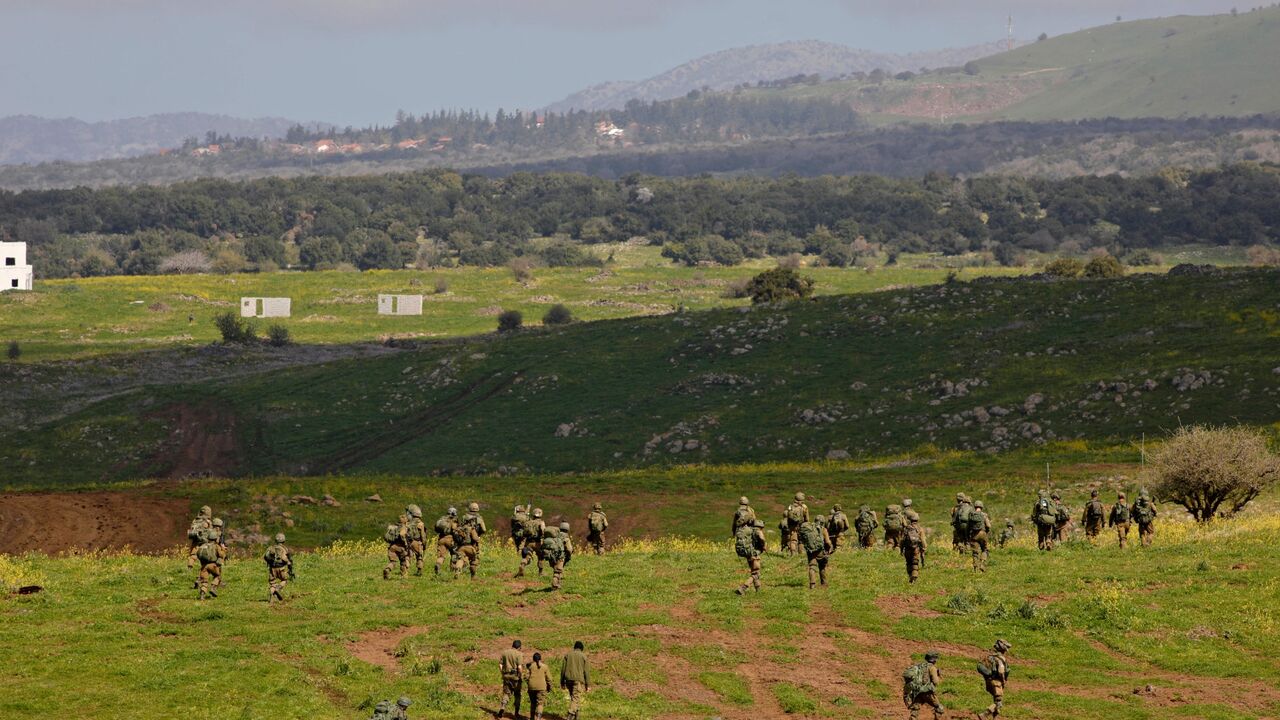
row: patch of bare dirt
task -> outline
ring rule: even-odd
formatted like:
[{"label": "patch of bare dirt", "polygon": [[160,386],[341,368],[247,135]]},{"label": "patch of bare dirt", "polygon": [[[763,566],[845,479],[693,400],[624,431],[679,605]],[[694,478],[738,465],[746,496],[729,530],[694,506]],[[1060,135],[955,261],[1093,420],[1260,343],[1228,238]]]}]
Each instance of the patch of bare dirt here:
[{"label": "patch of bare dirt", "polygon": [[211,476],[229,477],[237,473],[242,457],[238,442],[236,417],[229,409],[207,405],[197,406],[180,403],[157,412],[155,416],[163,419],[170,429],[167,442],[151,461],[156,473],[168,478]]},{"label": "patch of bare dirt", "polygon": [[427,633],[430,629],[425,626],[410,626],[401,628],[374,630],[360,634],[355,640],[347,644],[347,650],[357,659],[382,668],[389,673],[399,671],[399,659],[395,653],[402,641],[413,636]]},{"label": "patch of bare dirt", "polygon": [[929,618],[936,618],[943,614],[926,607],[929,597],[921,595],[886,595],[875,598],[874,604],[887,619],[895,623],[906,617]]},{"label": "patch of bare dirt", "polygon": [[141,553],[161,552],[183,543],[188,522],[189,504],[184,499],[155,497],[136,493],[110,492],[63,493],[40,492],[0,494],[0,553],[17,554],[33,551],[51,554],[78,550],[87,551],[128,548]]}]

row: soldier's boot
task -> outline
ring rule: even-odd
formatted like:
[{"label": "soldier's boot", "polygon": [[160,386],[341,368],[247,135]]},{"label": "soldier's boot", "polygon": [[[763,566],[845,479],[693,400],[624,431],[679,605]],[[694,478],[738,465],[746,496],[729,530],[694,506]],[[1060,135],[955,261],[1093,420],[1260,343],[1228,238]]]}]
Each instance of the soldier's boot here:
[{"label": "soldier's boot", "polygon": [[826,584],[825,568],[819,568],[819,579],[820,585],[825,586]]},{"label": "soldier's boot", "polygon": [[809,581],[809,589],[814,589],[816,585],[815,582],[815,576],[814,567],[810,566],[808,571]]},{"label": "soldier's boot", "polygon": [[390,579],[390,567],[384,567],[382,575],[385,581]]},{"label": "soldier's boot", "polygon": [[517,572],[514,576],[516,578],[520,578],[524,577],[524,564],[522,563],[519,568]]}]

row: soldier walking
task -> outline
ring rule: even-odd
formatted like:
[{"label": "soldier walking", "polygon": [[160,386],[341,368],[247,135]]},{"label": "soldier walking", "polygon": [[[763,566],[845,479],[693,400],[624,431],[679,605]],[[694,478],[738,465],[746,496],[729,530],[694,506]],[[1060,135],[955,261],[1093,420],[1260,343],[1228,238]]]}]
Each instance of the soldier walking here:
[{"label": "soldier walking", "polygon": [[738,556],[746,560],[749,573],[749,579],[735,591],[740,595],[745,594],[748,589],[753,587],[757,593],[761,588],[761,557],[766,549],[766,542],[763,529],[764,525],[763,521],[756,519],[749,525],[743,525],[738,528],[735,534],[735,551]]},{"label": "soldier walking", "polygon": [[869,549],[875,547],[875,537],[874,532],[879,526],[878,518],[875,512],[866,505],[862,505],[859,510],[859,513],[854,522],[854,526],[857,532],[859,541],[859,546],[864,549]]},{"label": "soldier walking", "polygon": [[419,506],[411,503],[406,509],[408,516],[408,522],[406,531],[407,549],[409,557],[413,560],[415,567],[415,576],[422,576],[424,568],[425,542],[427,537],[427,533],[422,517],[422,512]]},{"label": "soldier walking", "polygon": [[387,544],[387,555],[388,561],[383,571],[384,580],[389,580],[393,570],[398,566],[401,577],[406,577],[408,573],[408,560],[409,554],[408,537],[409,527],[407,515],[400,515],[398,524],[388,524],[384,532],[384,540]]},{"label": "soldier walking", "polygon": [[1140,490],[1139,497],[1133,508],[1132,515],[1138,526],[1141,546],[1150,546],[1153,541],[1155,529],[1154,524],[1157,513],[1155,506],[1146,488]]},{"label": "soldier walking", "polygon": [[1071,520],[1070,509],[1063,503],[1059,493],[1055,492],[1051,495],[1055,520],[1054,521],[1053,538],[1055,543],[1061,543],[1066,541],[1068,527]]},{"label": "soldier walking", "polygon": [[207,541],[207,533],[212,527],[212,509],[206,505],[200,508],[197,515],[191,522],[187,535],[189,542],[189,551],[187,565],[189,569],[193,569],[197,561],[197,549]]},{"label": "soldier walking", "polygon": [[1111,508],[1109,519],[1109,525],[1115,528],[1120,549],[1124,549],[1130,529],[1130,509],[1127,504],[1125,492],[1117,492],[1117,502]]},{"label": "soldier walking", "polygon": [[264,555],[264,560],[268,569],[269,591],[269,602],[283,601],[282,590],[294,576],[293,561],[290,553],[285,545],[286,537],[282,532],[275,536],[275,543],[268,548]]},{"label": "soldier walking", "polygon": [[1053,550],[1053,530],[1056,519],[1056,514],[1046,492],[1041,490],[1033,507],[1031,519],[1037,530],[1037,544],[1039,549],[1045,551]]},{"label": "soldier walking", "polygon": [[206,541],[199,546],[196,551],[196,557],[200,566],[197,583],[199,592],[198,599],[203,600],[209,597],[217,597],[217,589],[221,583],[221,567],[226,555],[226,548],[221,543],[221,537],[219,533],[222,523],[221,519],[214,519],[213,524],[206,537]]},{"label": "soldier walking", "polygon": [[898,549],[900,545],[903,525],[903,506],[896,504],[891,504],[886,507],[884,518],[884,535],[883,539],[884,543],[887,548]]},{"label": "soldier walking", "polygon": [[1095,541],[1104,528],[1107,520],[1105,507],[1099,499],[1099,493],[1098,489],[1092,489],[1090,501],[1086,504],[1082,514],[1081,523],[1085,530],[1086,537],[1091,541]]},{"label": "soldier walking", "polygon": [[744,496],[739,498],[739,506],[735,512],[732,523],[731,537],[735,537],[740,528],[745,527],[753,527],[756,520],[756,513],[750,505],[747,497]]},{"label": "soldier walking", "polygon": [[1006,519],[1005,526],[999,537],[999,547],[1002,549],[1015,538],[1016,532],[1014,522],[1012,519]]},{"label": "soldier walking", "polygon": [[522,669],[524,665],[523,653],[521,652],[522,642],[517,639],[513,641],[512,646],[501,654],[499,662],[502,687],[499,710],[496,717],[500,720],[504,716],[508,702],[514,698],[514,705],[513,718],[519,718],[521,702]]},{"label": "soldier walking", "polygon": [[797,534],[801,524],[810,521],[810,513],[805,501],[805,493],[797,492],[792,503],[787,506],[784,516],[787,532],[787,555],[795,555],[799,551]]},{"label": "soldier walking", "polygon": [[524,679],[529,698],[530,710],[530,720],[541,720],[544,711],[547,693],[552,688],[552,679],[548,666],[542,663],[541,653],[535,652],[530,663],[525,668]]},{"label": "soldier walking", "polygon": [[962,553],[967,548],[968,526],[968,516],[972,508],[971,502],[965,493],[961,492],[956,494],[956,503],[951,512],[952,540],[953,551]]},{"label": "soldier walking", "polygon": [[433,528],[437,536],[434,574],[438,577],[441,567],[445,562],[447,556],[451,567],[453,565],[455,554],[455,544],[454,535],[457,524],[457,509],[451,506],[445,515],[441,516],[436,522]]},{"label": "soldier walking", "polygon": [[609,525],[608,520],[601,503],[597,502],[588,516],[587,522],[588,528],[588,542],[597,555],[603,555],[605,542],[604,534]]},{"label": "soldier walking", "polygon": [[569,698],[569,706],[565,720],[577,720],[583,696],[589,691],[589,663],[585,654],[583,641],[575,641],[573,650],[566,654],[562,662],[562,669],[560,681],[560,687],[568,692]]},{"label": "soldier walking", "polygon": [[408,720],[408,709],[413,702],[406,696],[401,696],[397,701],[391,713],[390,720]]},{"label": "soldier walking", "polygon": [[530,518],[529,514],[531,506],[525,506],[515,505],[510,522],[510,537],[518,553],[522,553],[525,542],[524,527]]},{"label": "soldier walking", "polygon": [[988,555],[988,539],[991,528],[989,516],[985,513],[984,502],[980,500],[974,503],[974,507],[969,518],[969,540],[973,561],[973,569],[980,572],[985,572]]},{"label": "soldier walking", "polygon": [[452,534],[454,549],[452,568],[455,580],[459,575],[463,567],[468,567],[472,580],[476,577],[480,545],[480,538],[478,526],[474,523],[463,522],[452,524]]},{"label": "soldier walking", "polygon": [[825,572],[832,549],[832,543],[825,527],[825,518],[819,516],[816,521],[807,521],[801,524],[798,530],[799,541],[806,554],[810,589],[814,589],[816,585],[815,578],[821,585],[826,586]]},{"label": "soldier walking", "polygon": [[901,549],[905,562],[909,583],[913,583],[918,579],[920,571],[924,564],[927,551],[927,543],[924,531],[919,522],[919,515],[913,510],[906,510],[904,514],[906,522],[903,533]]},{"label": "soldier walking", "polygon": [[840,538],[850,530],[850,524],[846,514],[842,510],[841,505],[837,504],[832,507],[830,519],[826,522],[826,527],[832,543],[832,554],[838,551],[840,544]]},{"label": "soldier walking", "polygon": [[945,711],[938,699],[941,677],[940,670],[936,667],[939,655],[935,650],[925,654],[925,661],[908,667],[903,674],[903,700],[910,713],[909,720],[918,720],[921,708],[926,706],[932,709],[934,719],[942,718]]},{"label": "soldier walking", "polygon": [[1009,674],[1009,667],[1005,653],[1011,648],[1010,644],[1002,639],[998,639],[993,647],[993,651],[983,662],[978,665],[978,670],[984,679],[986,692],[992,697],[992,703],[980,717],[993,719],[999,716],[1003,705],[1004,688]]},{"label": "soldier walking", "polygon": [[[474,528],[477,538],[484,536],[487,532],[487,526],[483,518],[480,514],[480,507],[478,503],[473,501],[468,506],[468,511],[461,521],[462,524]],[[476,546],[478,553],[480,546],[478,540]]]},{"label": "soldier walking", "polygon": [[553,571],[552,589],[560,590],[565,566],[571,561],[573,546],[570,533],[570,526],[568,522],[563,522],[557,527],[547,528],[543,537],[541,545],[542,553]]},{"label": "soldier walking", "polygon": [[523,577],[525,566],[536,559],[538,574],[541,575],[543,571],[543,546],[544,536],[547,531],[546,525],[543,519],[543,512],[541,508],[535,508],[524,528],[524,545],[522,552],[521,564],[515,577]]}]

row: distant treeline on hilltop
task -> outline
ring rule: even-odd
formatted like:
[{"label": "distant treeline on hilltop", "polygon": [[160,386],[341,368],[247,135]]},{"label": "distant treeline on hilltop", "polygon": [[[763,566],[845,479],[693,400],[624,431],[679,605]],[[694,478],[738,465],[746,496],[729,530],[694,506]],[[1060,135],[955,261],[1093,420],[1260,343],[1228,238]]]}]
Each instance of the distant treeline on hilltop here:
[{"label": "distant treeline on hilltop", "polygon": [[450,265],[498,266],[524,255],[538,255],[550,266],[598,263],[588,246],[643,237],[681,262],[735,264],[745,258],[808,252],[833,265],[849,265],[871,245],[890,252],[990,252],[996,261],[1013,264],[1024,250],[1047,252],[1102,247],[1117,253],[1187,243],[1254,245],[1280,240],[1280,166],[1245,163],[1208,171],[1169,170],[1139,178],[1089,176],[1057,180],[990,176],[963,180],[935,173],[916,180],[867,176],[771,179],[756,177],[670,179],[635,175],[616,181],[566,174],[516,174],[498,179],[443,170],[371,177],[271,179],[243,182],[204,180],[165,187],[86,189],[0,193],[0,236],[28,242],[37,272],[44,277],[195,271],[270,270],[278,267],[329,268],[348,263],[363,269]]}]

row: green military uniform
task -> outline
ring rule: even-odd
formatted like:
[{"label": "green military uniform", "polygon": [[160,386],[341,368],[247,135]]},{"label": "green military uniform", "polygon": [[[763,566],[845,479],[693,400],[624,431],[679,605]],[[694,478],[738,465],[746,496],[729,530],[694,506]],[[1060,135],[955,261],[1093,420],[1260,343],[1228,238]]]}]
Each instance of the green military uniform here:
[{"label": "green military uniform", "polygon": [[406,577],[408,573],[409,545],[409,521],[407,515],[401,515],[397,525],[388,525],[383,537],[387,544],[387,554],[388,562],[383,571],[384,580],[389,579],[392,572],[398,565],[401,577]]},{"label": "green military uniform", "polygon": [[999,537],[999,547],[1003,548],[1011,541],[1015,538],[1016,534],[1014,523],[1012,519],[1007,519],[1005,526]]},{"label": "green military uniform", "polygon": [[[484,519],[480,514],[480,508],[479,504],[475,502],[471,502],[468,507],[468,512],[462,519],[462,524],[469,526],[475,529],[477,537],[483,537],[487,532],[487,526]],[[480,548],[480,544],[477,540],[476,547],[478,553]]]},{"label": "green military uniform", "polygon": [[869,549],[875,547],[875,531],[879,526],[879,520],[875,512],[866,505],[860,507],[858,515],[854,522],[854,526],[857,532],[859,540],[859,546],[864,549]]},{"label": "green military uniform", "polygon": [[905,523],[901,549],[905,561],[909,582],[913,583],[918,579],[920,570],[923,566],[927,552],[927,542],[923,528],[919,524],[919,515],[913,510],[904,510]]},{"label": "green military uniform", "polygon": [[753,527],[757,518],[756,513],[750,505],[748,500],[745,496],[740,498],[739,506],[734,515],[732,523],[731,533],[731,537],[735,537],[739,529],[743,527]]},{"label": "green military uniform", "polygon": [[558,528],[547,528],[543,543],[543,551],[546,559],[551,566],[553,571],[552,588],[558,590],[561,586],[565,566],[571,561],[574,549],[570,532],[570,525],[566,522],[561,522]]},{"label": "green military uniform", "polygon": [[969,518],[969,528],[970,534],[968,539],[973,559],[973,568],[980,572],[985,572],[988,555],[988,539],[991,528],[989,516],[985,512],[984,503],[980,500],[975,502]]},{"label": "green military uniform", "polygon": [[207,505],[201,507],[196,517],[192,520],[188,532],[189,547],[188,562],[188,569],[195,568],[197,560],[197,548],[207,542],[207,533],[212,527],[212,509]]},{"label": "green military uniform", "polygon": [[196,557],[200,564],[200,570],[197,582],[199,593],[199,600],[208,597],[217,597],[217,590],[222,584],[222,569],[227,553],[222,534],[223,522],[220,518],[214,518],[208,531],[207,541],[197,548]]},{"label": "green military uniform", "polygon": [[530,720],[541,720],[544,711],[547,694],[552,686],[552,679],[548,665],[542,664],[540,654],[535,653],[533,661],[526,666],[524,677],[525,685],[529,696],[530,708]]},{"label": "green military uniform", "polygon": [[1037,530],[1037,543],[1039,550],[1051,551],[1053,547],[1053,530],[1056,519],[1056,514],[1046,492],[1041,490],[1032,510],[1031,519]]},{"label": "green military uniform", "polygon": [[735,548],[738,555],[746,560],[749,573],[749,579],[735,591],[742,596],[748,589],[753,587],[757,593],[761,588],[761,555],[766,551],[766,542],[763,530],[764,522],[757,519],[750,525],[739,526],[735,535]]},{"label": "green military uniform", "polygon": [[1067,531],[1071,518],[1069,508],[1063,503],[1060,495],[1055,492],[1051,497],[1053,504],[1053,510],[1055,518],[1054,522],[1053,533],[1054,543],[1060,543],[1065,542],[1067,538]]},{"label": "green military uniform", "polygon": [[518,505],[514,507],[512,516],[510,520],[510,537],[518,553],[522,551],[525,543],[524,528],[530,517],[529,513],[532,507]]},{"label": "green military uniform", "polygon": [[951,523],[953,531],[952,540],[953,551],[962,552],[968,547],[968,516],[972,509],[972,502],[964,492],[956,494],[956,503],[951,512]]},{"label": "green military uniform", "polygon": [[992,697],[992,703],[985,711],[981,717],[994,719],[999,716],[1002,709],[1005,684],[1008,678],[1010,668],[1005,653],[1012,647],[1006,640],[998,639],[993,647],[993,651],[979,667],[980,672],[984,678],[986,692]]},{"label": "green military uniform", "polygon": [[434,572],[438,577],[442,565],[446,562],[446,557],[451,567],[454,561],[456,547],[454,537],[455,528],[458,524],[456,508],[450,507],[445,515],[441,516],[436,522],[433,529],[437,536]]},{"label": "green military uniform", "polygon": [[826,522],[826,527],[832,543],[832,555],[839,550],[841,536],[848,532],[851,527],[846,514],[842,510],[841,505],[837,504],[832,507],[830,519]]},{"label": "green military uniform", "polygon": [[290,552],[284,544],[286,539],[284,533],[275,535],[275,544],[269,547],[263,556],[269,572],[269,602],[283,600],[282,591],[293,575],[293,562]]},{"label": "green military uniform", "polygon": [[515,640],[512,647],[502,652],[499,663],[502,687],[500,705],[497,716],[500,720],[505,713],[508,702],[514,698],[514,710],[513,717],[518,717],[520,713],[521,699],[522,669],[524,662],[520,640]]},{"label": "green military uniform", "polygon": [[390,720],[408,720],[408,709],[412,703],[408,697],[402,696],[397,701],[391,713]]},{"label": "green military uniform", "polygon": [[393,716],[393,703],[387,699],[379,702],[375,705],[373,714],[370,716],[370,720],[391,720]]},{"label": "green military uniform", "polygon": [[1147,490],[1141,489],[1138,500],[1133,507],[1132,516],[1138,526],[1140,541],[1143,546],[1149,546],[1153,541],[1155,528],[1154,523],[1157,513],[1155,506]]},{"label": "green military uniform", "polygon": [[903,527],[903,506],[895,504],[886,507],[884,518],[884,531],[883,540],[886,547],[896,549],[900,546]]},{"label": "green military uniform", "polygon": [[454,559],[452,565],[454,578],[458,577],[464,566],[469,568],[470,577],[474,579],[477,573],[480,537],[478,528],[474,523],[454,523],[452,527],[452,535],[454,543]]},{"label": "green military uniform", "polygon": [[924,667],[914,666],[907,671],[918,668],[923,674],[923,684],[908,684],[904,682],[904,689],[903,700],[909,711],[911,720],[918,720],[921,707],[931,707],[934,719],[943,718],[945,710],[937,698],[940,693],[941,674],[936,664],[940,656],[935,652],[930,652],[925,655]]},{"label": "green military uniform", "polygon": [[1105,506],[1099,499],[1099,492],[1095,488],[1091,493],[1091,498],[1086,504],[1081,517],[1081,524],[1085,530],[1086,537],[1092,541],[1096,539],[1105,527],[1107,519]]},{"label": "green military uniform", "polygon": [[803,492],[797,492],[793,502],[788,505],[784,513],[784,522],[786,523],[787,553],[792,556],[798,552],[798,539],[797,535],[800,525],[810,521],[810,513],[805,501],[805,496]]},{"label": "green military uniform", "polygon": [[825,526],[825,518],[820,516],[814,521],[807,521],[800,526],[797,533],[802,547],[805,552],[807,560],[809,580],[809,588],[814,589],[818,583],[825,586],[826,582],[825,573],[832,550],[832,543]]},{"label": "green military uniform", "polygon": [[415,575],[422,576],[424,568],[425,544],[427,537],[427,532],[420,507],[416,505],[410,505],[405,508],[408,519],[406,534],[408,555],[415,567]]},{"label": "green military uniform", "polygon": [[573,650],[563,658],[560,682],[560,687],[569,693],[569,706],[565,720],[577,720],[583,695],[589,691],[589,663],[582,642],[576,642]]},{"label": "green military uniform", "polygon": [[1121,492],[1117,494],[1117,500],[1111,509],[1109,517],[1109,526],[1115,528],[1120,548],[1124,548],[1129,534],[1131,513],[1126,501],[1126,494]]},{"label": "green military uniform", "polygon": [[541,575],[543,571],[543,556],[542,543],[547,529],[543,517],[543,512],[541,508],[535,508],[524,528],[524,546],[522,550],[521,564],[515,577],[523,577],[525,566],[536,559],[538,574]]},{"label": "green military uniform", "polygon": [[596,503],[587,520],[588,533],[587,540],[597,555],[604,554],[605,533],[609,525],[608,520],[601,503]]}]

